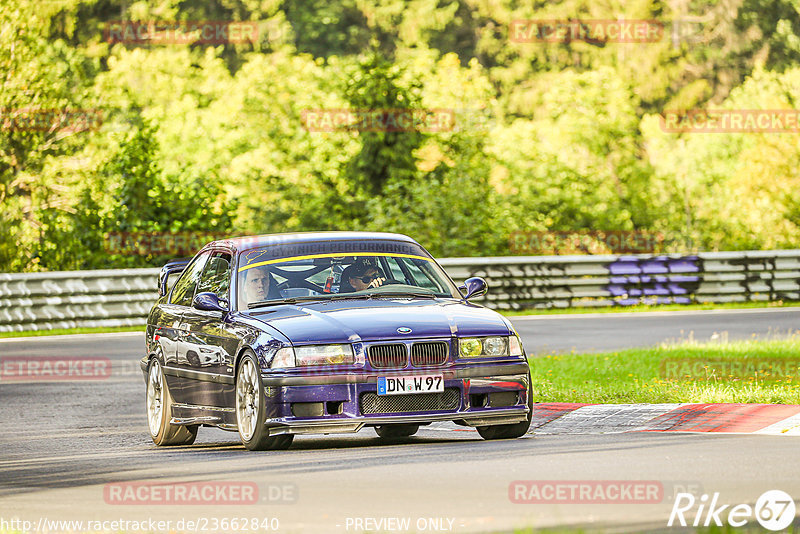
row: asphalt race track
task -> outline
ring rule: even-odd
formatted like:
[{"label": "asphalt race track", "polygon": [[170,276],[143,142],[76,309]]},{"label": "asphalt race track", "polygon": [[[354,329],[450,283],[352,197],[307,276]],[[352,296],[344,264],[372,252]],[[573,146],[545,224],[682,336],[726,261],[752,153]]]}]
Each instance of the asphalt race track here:
[{"label": "asphalt race track", "polygon": [[[353,435],[298,437],[289,451],[246,452],[235,434],[202,427],[195,445],[182,448],[155,448],[147,433],[144,403],[144,381],[137,365],[144,342],[140,333],[0,341],[0,358],[104,356],[112,360],[112,375],[104,380],[0,382],[0,451],[0,530],[67,530],[53,521],[75,520],[71,530],[137,530],[204,532],[260,531],[265,532],[478,532],[551,527],[676,530],[667,526],[677,491],[717,498],[718,505],[754,504],[765,491],[778,489],[800,499],[800,467],[797,437],[724,434],[530,434],[518,440],[487,442],[470,430],[443,423],[424,428],[414,437],[394,442],[380,441],[370,428]],[[623,315],[514,317],[529,354],[576,350],[610,350],[683,338],[707,339],[715,334],[735,339],[785,334],[800,327],[800,308],[796,309]],[[586,504],[569,492],[539,504],[523,481],[547,481],[561,489],[588,481],[602,481],[606,490],[627,488],[634,497]],[[165,488],[209,490],[200,499],[171,500]],[[658,488],[645,499],[636,499],[636,487]],[[684,514],[689,524],[695,519],[696,505]],[[87,521],[129,521],[118,526]]]}]

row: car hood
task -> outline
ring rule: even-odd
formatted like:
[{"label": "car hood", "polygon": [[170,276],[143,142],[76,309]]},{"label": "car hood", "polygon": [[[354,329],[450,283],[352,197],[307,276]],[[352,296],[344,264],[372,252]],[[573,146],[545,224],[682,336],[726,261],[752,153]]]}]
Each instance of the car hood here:
[{"label": "car hood", "polygon": [[[293,344],[336,343],[397,339],[409,339],[460,336],[508,335],[511,331],[508,322],[499,314],[482,306],[451,300],[407,299],[376,299],[367,301],[360,300],[319,302],[277,306],[250,311],[249,315],[266,323],[283,333]],[[406,334],[398,333],[398,327],[412,330]]]}]

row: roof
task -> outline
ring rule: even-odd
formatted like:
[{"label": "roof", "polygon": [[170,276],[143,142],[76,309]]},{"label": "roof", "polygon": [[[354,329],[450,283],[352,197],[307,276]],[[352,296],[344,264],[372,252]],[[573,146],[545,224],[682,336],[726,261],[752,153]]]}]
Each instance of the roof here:
[{"label": "roof", "polygon": [[272,245],[306,243],[325,241],[351,241],[384,240],[400,241],[418,244],[415,240],[403,234],[379,232],[361,232],[328,231],[324,232],[303,232],[268,234],[253,236],[246,236],[219,240],[208,245],[221,244],[234,247],[238,250],[244,250]]}]

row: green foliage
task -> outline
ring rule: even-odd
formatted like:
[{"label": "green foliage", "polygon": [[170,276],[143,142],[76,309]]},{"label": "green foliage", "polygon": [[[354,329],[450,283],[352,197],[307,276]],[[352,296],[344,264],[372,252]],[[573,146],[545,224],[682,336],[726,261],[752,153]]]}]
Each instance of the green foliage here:
[{"label": "green foliage", "polygon": [[[360,152],[349,162],[348,174],[357,189],[363,189],[369,195],[381,195],[388,183],[400,187],[413,181],[416,168],[413,151],[420,147],[422,140],[422,134],[415,130],[391,131],[366,131],[358,131],[361,142]],[[363,110],[391,116],[396,110],[417,109],[420,101],[419,86],[406,89],[400,85],[401,73],[397,67],[377,53],[373,53],[365,60],[360,62],[353,72],[349,74],[344,90],[344,96],[352,109]]]},{"label": "green foliage", "polygon": [[[158,265],[167,256],[109,254],[108,235],[115,232],[224,232],[236,235],[307,230],[373,230],[409,233],[438,256],[506,255],[512,231],[633,230],[668,233],[699,249],[797,247],[800,242],[800,144],[797,133],[728,134],[668,133],[658,119],[666,108],[797,109],[800,98],[800,10],[795,0],[754,0],[671,4],[653,0],[596,3],[578,0],[543,3],[502,0],[347,0],[336,3],[288,0],[168,0],[124,2],[117,0],[19,1],[0,5],[0,271]],[[255,43],[109,44],[102,33],[110,21],[119,20],[253,20],[260,30]],[[609,41],[514,42],[509,32],[513,20],[648,19],[664,24],[661,38],[649,43],[618,43]],[[456,122],[443,130],[366,131],[355,127],[317,132],[303,121],[308,112],[339,109],[384,110],[446,110]],[[8,121],[22,110],[50,118],[46,128],[18,128]],[[102,114],[102,125],[71,128],[65,110]]]},{"label": "green foliage", "polygon": [[42,184],[36,178],[48,159],[68,154],[79,145],[82,133],[73,118],[85,114],[89,105],[82,92],[92,72],[92,63],[60,39],[48,39],[48,17],[28,2],[18,4],[0,3],[0,126],[0,229],[0,270],[21,270],[35,268],[31,246],[32,240],[36,238],[38,224],[36,196],[42,192]]}]

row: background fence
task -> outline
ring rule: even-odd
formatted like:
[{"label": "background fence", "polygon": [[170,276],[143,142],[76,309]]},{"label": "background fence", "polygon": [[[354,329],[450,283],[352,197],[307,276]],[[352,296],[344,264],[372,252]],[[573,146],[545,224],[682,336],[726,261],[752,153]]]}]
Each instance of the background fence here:
[{"label": "background fence", "polygon": [[[740,302],[755,301],[800,300],[800,250],[718,252],[693,255],[629,255],[500,257],[443,259],[439,262],[458,283],[471,276],[482,276],[488,280],[489,294],[478,302],[496,309],[513,309],[624,306],[642,303]],[[80,327],[141,325],[157,295],[158,268],[87,271],[16,274],[0,274],[0,332]]]}]

